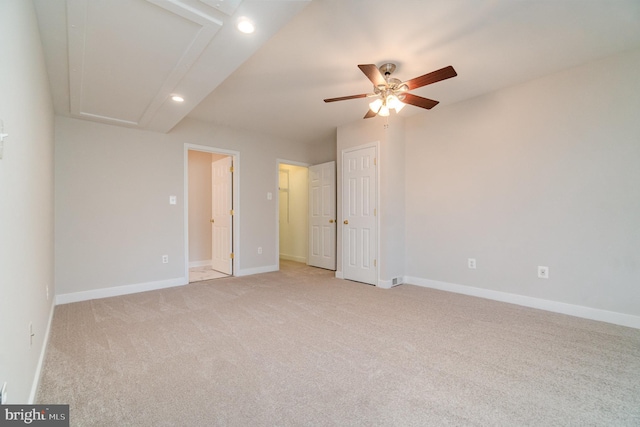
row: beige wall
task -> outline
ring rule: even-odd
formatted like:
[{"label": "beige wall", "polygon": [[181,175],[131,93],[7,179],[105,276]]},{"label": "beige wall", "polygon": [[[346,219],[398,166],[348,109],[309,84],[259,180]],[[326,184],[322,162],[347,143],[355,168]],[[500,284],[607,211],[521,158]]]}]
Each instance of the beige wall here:
[{"label": "beige wall", "polygon": [[280,179],[279,206],[279,250],[281,258],[306,263],[308,247],[308,168],[294,165],[280,164],[281,177],[288,177],[288,189],[284,191],[285,184]]},{"label": "beige wall", "polygon": [[[240,236],[235,240],[240,270],[235,274],[248,274],[277,269],[276,198],[268,201],[267,193],[277,194],[277,158],[285,158],[305,163],[319,163],[333,159],[325,158],[333,149],[322,150],[279,139],[207,124],[187,119],[168,134],[162,134],[101,124],[62,117],[56,117],[56,282],[59,296],[122,286],[155,284],[170,285],[185,283],[184,188],[184,145],[192,144],[239,152],[239,166],[234,178],[239,180],[239,203],[236,219],[239,223]],[[169,205],[169,195],[177,195],[178,205]],[[169,254],[169,264],[161,264],[162,254]],[[263,254],[257,254],[258,246],[263,248]]]},{"label": "beige wall", "polygon": [[[573,69],[447,107],[407,118],[406,153],[406,274],[415,277],[638,316],[640,312],[640,88],[640,50]],[[550,279],[537,278],[537,265],[550,267]],[[477,270],[467,269],[467,258],[477,258]]]},{"label": "beige wall", "polygon": [[212,257],[211,230],[210,218],[211,220],[212,202],[211,198],[212,192],[211,169],[212,153],[189,150],[188,155],[188,187],[189,195],[188,199],[189,207],[189,215],[188,219],[189,225],[189,263],[195,263],[201,261],[210,262]]},{"label": "beige wall", "polygon": [[[180,278],[184,276],[184,241],[183,230],[175,224],[183,224],[183,171],[182,164],[183,148],[167,135],[61,117],[56,117],[56,277],[57,293],[61,294]],[[172,195],[177,196],[178,203],[170,206],[168,198]],[[162,255],[169,255],[169,264],[161,264]]]},{"label": "beige wall", "polygon": [[[53,156],[53,111],[33,2],[20,0],[2,0],[0,4],[0,117],[4,124],[4,133],[10,134],[4,141],[3,157],[0,161],[0,384],[7,382],[8,403],[26,403],[33,400],[48,327],[53,308],[54,235]],[[29,324],[33,325],[33,340],[30,346]]]}]

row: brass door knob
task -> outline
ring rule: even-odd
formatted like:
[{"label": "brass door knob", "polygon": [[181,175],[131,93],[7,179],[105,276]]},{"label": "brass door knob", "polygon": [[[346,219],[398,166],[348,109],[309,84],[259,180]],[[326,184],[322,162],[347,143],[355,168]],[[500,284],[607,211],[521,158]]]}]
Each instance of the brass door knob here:
[{"label": "brass door knob", "polygon": [[334,223],[334,221],[335,220],[331,219],[330,218],[329,223]]},{"label": "brass door knob", "polygon": [[210,219],[210,222],[213,223],[214,223],[214,219]]},{"label": "brass door knob", "polygon": [[344,220],[343,224],[344,223],[346,225],[348,225],[348,220]]}]

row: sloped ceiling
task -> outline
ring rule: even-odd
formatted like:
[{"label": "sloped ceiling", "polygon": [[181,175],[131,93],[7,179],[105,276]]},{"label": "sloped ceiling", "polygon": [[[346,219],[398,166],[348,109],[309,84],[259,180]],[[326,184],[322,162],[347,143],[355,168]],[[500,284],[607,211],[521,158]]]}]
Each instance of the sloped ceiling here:
[{"label": "sloped ceiling", "polygon": [[[309,2],[308,0],[276,1],[205,0],[37,0],[36,4],[47,65],[53,90],[56,113],[117,125],[167,132]],[[239,33],[235,24],[242,16],[251,19],[259,28],[253,35]],[[186,102],[176,103],[170,98],[179,94]]]},{"label": "sloped ceiling", "polygon": [[[57,113],[87,119],[166,132],[185,117],[263,133],[304,143],[331,140],[337,126],[362,119],[369,101],[361,99],[325,104],[322,99],[371,92],[371,84],[356,66],[360,64],[392,62],[398,65],[394,76],[404,81],[451,64],[459,76],[413,91],[418,95],[438,100],[444,106],[627,50],[640,48],[640,3],[636,0],[592,0],[570,1],[528,0],[328,0],[299,1],[237,0],[233,2],[201,0],[35,0]],[[234,23],[243,14],[255,20],[258,30],[249,36],[237,32]],[[410,105],[402,110],[401,116],[430,113]],[[183,95],[186,101],[178,106],[169,99],[174,92]]]}]

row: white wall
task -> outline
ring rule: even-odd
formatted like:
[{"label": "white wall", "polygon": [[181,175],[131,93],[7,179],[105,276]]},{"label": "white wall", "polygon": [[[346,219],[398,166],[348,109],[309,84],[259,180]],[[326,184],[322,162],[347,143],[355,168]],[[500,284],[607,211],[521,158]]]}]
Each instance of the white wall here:
[{"label": "white wall", "polygon": [[[425,279],[637,316],[640,312],[640,89],[640,50],[590,64],[409,118],[406,130],[406,274],[416,279]],[[550,267],[550,279],[537,279],[537,265]],[[477,258],[477,270],[468,269],[466,264],[469,257]]]},{"label": "white wall", "polygon": [[[281,173],[279,201],[279,246],[280,258],[305,263],[307,262],[308,238],[308,168],[294,165],[280,164],[280,171],[286,171],[285,175]],[[288,177],[287,191],[283,191],[282,176]]]},{"label": "white wall", "polygon": [[401,284],[405,269],[405,190],[405,147],[404,122],[402,117],[395,117],[396,121],[391,121],[386,131],[386,138],[380,145],[380,207],[379,211],[380,221],[380,278],[382,286],[391,286],[393,279],[397,278]]},{"label": "white wall", "polygon": [[[25,403],[33,401],[53,307],[53,231],[53,113],[48,83],[34,9],[32,2],[20,0],[2,0],[0,6],[0,118],[4,123],[4,132],[9,134],[4,143],[3,157],[0,162],[0,384],[7,382],[8,403]],[[29,323],[33,324],[33,342],[30,346]]]},{"label": "white wall", "polygon": [[[184,190],[184,143],[240,151],[240,167],[234,179],[239,179],[240,201],[236,217],[240,224],[240,235],[236,246],[240,275],[273,270],[277,267],[276,238],[276,198],[267,200],[267,192],[277,193],[277,158],[285,158],[307,163],[318,163],[331,160],[316,154],[331,152],[265,136],[211,125],[186,119],[167,135],[59,117],[56,123],[56,283],[63,300],[73,300],[68,294],[125,286],[167,285],[185,283],[183,194]],[[178,196],[178,205],[169,205],[169,195]],[[170,264],[161,264],[162,254],[169,254]],[[259,246],[263,248],[263,254],[256,253]]]}]

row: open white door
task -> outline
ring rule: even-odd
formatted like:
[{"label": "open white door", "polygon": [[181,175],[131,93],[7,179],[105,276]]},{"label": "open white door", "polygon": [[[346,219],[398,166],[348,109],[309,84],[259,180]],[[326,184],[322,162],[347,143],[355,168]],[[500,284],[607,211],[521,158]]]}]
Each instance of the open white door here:
[{"label": "open white door", "polygon": [[225,157],[225,158],[212,162],[211,168],[212,186],[212,216],[211,221],[212,229],[212,268],[226,274],[232,274],[232,259],[231,255],[232,251],[232,157]]},{"label": "open white door", "polygon": [[342,175],[342,208],[343,212],[342,247],[342,262],[343,278],[375,285],[377,281],[377,269],[376,265],[377,241],[377,180],[376,147],[367,147],[343,152]]},{"label": "open white door", "polygon": [[332,270],[336,270],[336,167],[334,161],[309,167],[309,240],[308,265]]}]

